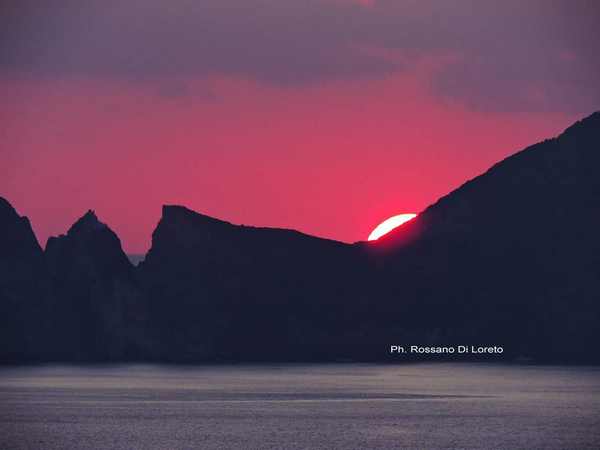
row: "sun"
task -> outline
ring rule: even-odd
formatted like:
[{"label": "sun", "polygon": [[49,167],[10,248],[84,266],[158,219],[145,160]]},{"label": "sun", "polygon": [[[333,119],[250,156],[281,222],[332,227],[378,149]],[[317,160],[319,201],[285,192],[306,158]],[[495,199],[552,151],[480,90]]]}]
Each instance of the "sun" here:
[{"label": "sun", "polygon": [[409,213],[392,216],[378,225],[371,233],[368,238],[368,241],[373,241],[378,239],[382,236],[388,233],[392,230],[396,228],[417,216],[417,214]]}]

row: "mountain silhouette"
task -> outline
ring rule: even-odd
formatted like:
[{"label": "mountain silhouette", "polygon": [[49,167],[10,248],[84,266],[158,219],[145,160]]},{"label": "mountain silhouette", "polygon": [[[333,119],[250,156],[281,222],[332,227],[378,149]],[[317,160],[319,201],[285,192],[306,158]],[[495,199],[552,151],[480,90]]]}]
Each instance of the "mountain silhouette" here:
[{"label": "mountain silhouette", "polygon": [[[570,127],[558,137],[539,143],[509,157],[430,206],[416,218],[370,246],[378,254],[379,264],[385,268],[385,280],[411,279],[408,286],[402,285],[402,292],[414,301],[409,314],[415,318],[413,326],[419,329],[430,327],[436,330],[437,342],[478,340],[482,343],[503,343],[518,353],[552,357],[585,359],[598,354],[592,343],[599,339],[600,309],[597,300],[600,289],[600,208],[600,181],[595,170],[600,166],[600,113],[598,112]],[[384,289],[392,293],[395,286],[388,284]]]},{"label": "mountain silhouette", "polygon": [[[291,230],[238,226],[202,215],[180,206],[164,206],[161,219],[152,237],[152,247],[139,267],[139,273],[154,319],[153,329],[158,330],[161,341],[166,344],[160,359],[197,360],[217,358],[223,360],[256,359],[317,358],[328,356],[334,341],[338,341],[350,325],[350,312],[360,307],[347,280],[360,275],[360,254],[350,245],[313,237]],[[334,328],[340,337],[328,334]]]},{"label": "mountain silhouette", "polygon": [[46,289],[48,288],[43,252],[36,239],[28,219],[18,215],[14,208],[4,199],[0,197],[0,357],[2,361],[11,361],[36,359],[42,357],[45,352],[45,343],[38,338],[39,331],[46,328],[45,320],[48,310]]},{"label": "mountain silhouette", "polygon": [[115,233],[90,210],[63,235],[49,240],[43,252],[26,218],[20,217],[7,201],[0,198],[0,290],[2,361],[159,361],[164,362],[355,360],[399,360],[389,355],[389,345],[496,345],[505,347],[504,359],[527,357],[538,361],[600,362],[600,353],[593,344],[600,339],[600,241],[597,231],[600,227],[600,181],[595,172],[600,165],[600,113],[594,113],[556,137],[532,146],[504,160],[436,202],[412,220],[376,241],[348,244],[317,238],[292,230],[235,225],[177,206],[165,205],[148,253],[136,267],[129,262]]},{"label": "mountain silhouette", "polygon": [[143,325],[146,315],[146,310],[140,296],[134,268],[123,251],[118,236],[90,210],[72,225],[66,234],[48,239],[45,252],[46,265],[52,284],[56,315],[60,321],[55,328],[54,338],[60,341],[59,349],[63,352],[62,358],[83,361],[134,359],[138,354],[137,347],[143,339]]}]

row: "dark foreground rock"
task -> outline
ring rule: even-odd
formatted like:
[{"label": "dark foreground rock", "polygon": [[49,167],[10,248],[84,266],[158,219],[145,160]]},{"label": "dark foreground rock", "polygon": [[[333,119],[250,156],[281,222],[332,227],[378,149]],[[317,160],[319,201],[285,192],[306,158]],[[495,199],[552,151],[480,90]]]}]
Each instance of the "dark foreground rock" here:
[{"label": "dark foreground rock", "polygon": [[[123,251],[117,236],[90,211],[77,221],[65,235],[50,239],[42,252],[26,218],[20,217],[5,199],[0,199],[0,328],[2,362],[29,361],[125,361],[140,360],[169,362],[343,360],[410,360],[412,355],[389,355],[390,345],[503,347],[504,352],[493,360],[527,359],[561,362],[600,362],[600,352],[595,345],[600,339],[600,183],[600,113],[596,113],[554,137],[511,156],[436,202],[414,219],[378,241],[351,245],[309,236],[296,231],[235,225],[176,206],[165,206],[147,257],[134,268]],[[489,360],[488,353],[473,356]]]}]

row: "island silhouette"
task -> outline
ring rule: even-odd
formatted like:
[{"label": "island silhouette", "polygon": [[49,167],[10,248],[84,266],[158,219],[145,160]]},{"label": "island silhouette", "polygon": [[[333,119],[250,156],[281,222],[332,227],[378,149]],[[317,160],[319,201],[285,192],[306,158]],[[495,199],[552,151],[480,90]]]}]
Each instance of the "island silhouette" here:
[{"label": "island silhouette", "polygon": [[[425,209],[415,218],[375,241],[350,244],[310,236],[294,230],[234,225],[176,205],[164,205],[148,254],[135,266],[123,251],[118,236],[90,209],[63,235],[49,238],[44,250],[38,243],[27,218],[20,216],[6,199],[0,197],[0,359],[1,363],[150,361],[185,363],[260,361],[407,361],[431,356],[390,353],[390,346],[473,346],[477,348],[503,347],[492,360],[530,359],[538,362],[599,363],[600,353],[595,344],[600,341],[600,177],[600,111],[570,126],[562,135],[536,144],[503,160]],[[488,352],[463,357],[492,359]]]}]

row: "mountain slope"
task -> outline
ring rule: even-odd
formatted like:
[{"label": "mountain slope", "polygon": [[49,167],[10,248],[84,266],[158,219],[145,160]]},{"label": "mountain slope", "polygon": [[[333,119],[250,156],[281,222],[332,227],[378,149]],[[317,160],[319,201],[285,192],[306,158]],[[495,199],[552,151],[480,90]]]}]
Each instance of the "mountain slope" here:
[{"label": "mountain slope", "polygon": [[15,210],[5,199],[0,197],[0,361],[20,362],[38,358],[43,351],[45,323],[47,308],[46,276],[42,251],[35,237],[28,218],[19,216]]},{"label": "mountain slope", "polygon": [[375,244],[396,247],[417,238],[422,241],[442,236],[463,235],[481,230],[504,230],[498,236],[527,235],[534,238],[538,232],[552,229],[558,232],[563,226],[590,229],[596,228],[600,223],[600,214],[596,208],[600,186],[596,171],[600,164],[600,112],[596,112],[587,118],[574,124],[558,137],[536,144],[497,163],[485,173],[469,181],[425,210],[414,220],[386,236]]},{"label": "mountain slope", "polygon": [[123,361],[140,360],[170,362],[341,360],[389,360],[389,345],[493,345],[506,348],[502,358],[528,357],[541,361],[600,363],[600,352],[595,345],[600,339],[600,177],[595,173],[600,165],[600,113],[596,113],[567,129],[561,136],[541,142],[511,156],[433,204],[413,220],[375,242],[350,245],[305,235],[296,231],[235,225],[199,214],[181,206],[165,206],[153,236],[151,250],[136,268],[129,262],[115,233],[89,210],[65,235],[50,239],[43,253],[28,222],[0,198],[0,336],[4,343],[0,356],[2,362],[53,360],[72,361]]},{"label": "mountain slope", "polygon": [[145,304],[141,298],[133,267],[123,251],[118,237],[107,225],[99,221],[93,211],[89,211],[68,230],[67,234],[50,238],[46,246],[45,257],[53,288],[56,326],[54,335],[58,348],[54,358],[70,360],[93,361],[109,361],[142,358],[140,344],[145,341],[144,321],[147,315]]},{"label": "mountain slope", "polygon": [[599,357],[592,343],[598,337],[600,280],[600,179],[595,171],[600,165],[600,113],[596,113],[570,127],[558,137],[532,146],[497,164],[484,174],[466,183],[428,208],[415,219],[369,247],[381,260],[382,276],[388,280],[385,290],[393,294],[397,280],[408,279],[415,327],[436,329],[440,342],[446,339],[470,339],[508,345],[518,352],[539,357],[588,359]]}]

